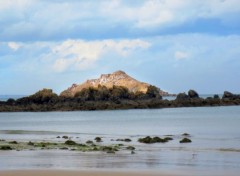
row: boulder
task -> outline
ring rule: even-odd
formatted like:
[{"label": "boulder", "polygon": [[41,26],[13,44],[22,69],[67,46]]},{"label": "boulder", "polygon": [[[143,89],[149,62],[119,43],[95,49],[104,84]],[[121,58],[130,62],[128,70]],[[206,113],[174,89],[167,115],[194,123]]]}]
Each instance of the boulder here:
[{"label": "boulder", "polygon": [[223,97],[221,98],[233,98],[234,96],[234,94],[228,91],[224,91]]},{"label": "boulder", "polygon": [[100,137],[96,137],[95,140],[97,142],[102,142],[102,139]]},{"label": "boulder", "polygon": [[9,146],[2,146],[1,145],[0,150],[11,150],[13,149]]},{"label": "boulder", "polygon": [[198,93],[194,90],[189,90],[188,92],[188,96],[191,98],[199,98],[199,97]]},{"label": "boulder", "polygon": [[186,100],[190,98],[186,93],[179,93],[176,98],[176,100]]},{"label": "boulder", "polygon": [[191,140],[187,138],[184,138],[180,141],[178,142],[183,143],[191,143],[192,141]]},{"label": "boulder", "polygon": [[128,138],[124,138],[126,139],[117,139],[116,141],[129,142],[133,141],[132,140]]},{"label": "boulder", "polygon": [[67,145],[76,145],[77,143],[76,142],[71,140],[68,140],[64,143]]}]

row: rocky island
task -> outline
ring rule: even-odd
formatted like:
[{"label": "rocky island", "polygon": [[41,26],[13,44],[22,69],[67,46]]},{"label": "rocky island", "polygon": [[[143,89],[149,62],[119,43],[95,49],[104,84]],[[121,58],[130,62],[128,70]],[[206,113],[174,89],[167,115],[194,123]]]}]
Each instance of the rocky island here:
[{"label": "rocky island", "polygon": [[73,84],[69,89],[64,90],[59,96],[50,89],[44,89],[32,95],[15,100],[16,99],[9,99],[6,101],[0,101],[0,112],[32,111],[63,111],[86,110],[97,110],[130,109],[162,108],[185,107],[217,106],[240,105],[240,96],[227,91],[224,92],[222,98],[215,94],[213,97],[203,98],[199,97],[198,93],[193,90],[189,90],[188,93],[180,93],[177,95],[175,100],[171,100],[163,99],[162,96],[168,96],[173,95],[155,86],[137,80],[131,77],[122,71],[118,71],[111,74],[103,74],[97,79],[88,80],[82,84]]}]

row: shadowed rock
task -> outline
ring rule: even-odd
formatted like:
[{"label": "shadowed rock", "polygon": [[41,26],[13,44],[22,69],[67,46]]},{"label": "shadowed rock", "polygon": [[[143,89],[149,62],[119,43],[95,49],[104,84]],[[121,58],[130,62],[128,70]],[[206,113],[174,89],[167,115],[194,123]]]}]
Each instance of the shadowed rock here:
[{"label": "shadowed rock", "polygon": [[199,98],[199,97],[198,93],[194,90],[189,90],[188,92],[188,96],[191,98]]},{"label": "shadowed rock", "polygon": [[166,137],[167,138],[153,137],[153,138],[149,136],[148,136],[144,138],[140,138],[137,140],[141,143],[151,144],[154,143],[165,143],[169,141],[170,140],[174,140],[172,138]]},{"label": "shadowed rock", "polygon": [[192,141],[191,140],[187,138],[184,138],[178,142],[183,143],[191,143]]},{"label": "shadowed rock", "polygon": [[0,150],[11,150],[13,149],[9,146],[2,146],[1,145]]},{"label": "shadowed rock", "polygon": [[96,137],[95,140],[97,142],[102,142],[102,139],[100,137]]},{"label": "shadowed rock", "polygon": [[176,100],[186,100],[190,98],[186,93],[179,93],[176,98]]},{"label": "shadowed rock", "polygon": [[76,145],[77,143],[76,142],[71,140],[68,140],[64,143],[67,145]]}]

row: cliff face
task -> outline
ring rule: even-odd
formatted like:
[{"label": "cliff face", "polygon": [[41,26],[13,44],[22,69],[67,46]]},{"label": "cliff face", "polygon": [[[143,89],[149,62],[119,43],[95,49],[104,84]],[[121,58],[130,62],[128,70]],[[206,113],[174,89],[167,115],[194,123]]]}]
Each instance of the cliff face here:
[{"label": "cliff face", "polygon": [[[88,80],[82,84],[76,85],[78,84],[74,84],[69,88],[61,93],[60,96],[67,97],[73,97],[76,93],[80,91],[84,88],[87,88],[92,87],[97,88],[98,86],[99,85],[108,87],[106,88],[111,88],[114,86],[123,86],[129,89],[129,91],[134,93],[139,92],[141,92],[146,93],[147,89],[151,85],[143,82],[141,82],[131,77],[124,72],[122,71],[117,71],[111,74],[102,74],[99,79],[94,79]],[[168,93],[163,91],[159,90],[160,95],[165,95]]]}]

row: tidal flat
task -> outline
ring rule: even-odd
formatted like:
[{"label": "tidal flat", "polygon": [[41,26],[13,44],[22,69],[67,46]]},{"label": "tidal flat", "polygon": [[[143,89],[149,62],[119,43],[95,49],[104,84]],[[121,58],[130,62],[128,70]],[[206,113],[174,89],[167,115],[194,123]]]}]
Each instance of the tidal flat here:
[{"label": "tidal flat", "polygon": [[[68,170],[129,170],[153,172],[157,172],[161,173],[175,170],[180,172],[183,171],[198,171],[201,173],[206,170],[211,175],[222,173],[238,172],[240,167],[240,153],[239,122],[240,106],[228,106],[230,107],[174,108],[169,109],[135,110],[101,111],[49,112],[32,112],[0,113],[0,145],[3,150],[0,150],[0,170],[23,170],[28,169],[39,170],[46,169],[57,170],[61,169]],[[206,173],[197,175],[208,175]]]}]

